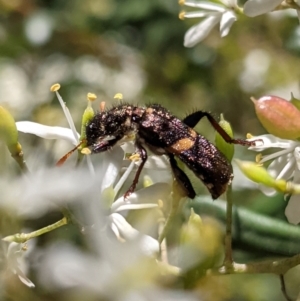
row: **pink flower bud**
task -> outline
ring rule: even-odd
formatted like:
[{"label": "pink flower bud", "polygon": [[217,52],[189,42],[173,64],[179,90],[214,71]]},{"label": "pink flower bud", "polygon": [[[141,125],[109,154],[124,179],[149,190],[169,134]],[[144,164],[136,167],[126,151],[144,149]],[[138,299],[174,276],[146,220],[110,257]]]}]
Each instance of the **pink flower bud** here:
[{"label": "pink flower bud", "polygon": [[290,102],[286,100],[276,96],[263,96],[257,100],[253,98],[251,98],[255,106],[256,114],[258,118],[263,126],[269,133],[274,135],[280,138],[293,140],[300,137],[300,111]]}]

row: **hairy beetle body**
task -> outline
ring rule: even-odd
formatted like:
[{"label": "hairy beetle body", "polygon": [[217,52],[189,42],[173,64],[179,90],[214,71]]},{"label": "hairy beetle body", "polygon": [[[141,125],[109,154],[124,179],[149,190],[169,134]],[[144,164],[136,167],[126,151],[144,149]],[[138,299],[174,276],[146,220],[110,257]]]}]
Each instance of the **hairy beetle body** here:
[{"label": "hairy beetle body", "polygon": [[[199,111],[200,115],[196,112],[190,115],[182,121],[171,114],[168,110],[161,106],[156,104],[150,105],[146,107],[141,107],[125,104],[123,104],[106,111],[97,113],[86,127],[86,132],[87,146],[91,149],[92,153],[98,153],[108,150],[118,143],[125,141],[127,137],[135,134],[135,139],[136,151],[140,156],[142,161],[136,174],[134,181],[125,195],[126,196],[133,192],[137,183],[141,171],[147,159],[147,152],[145,146],[158,155],[166,155],[169,157],[171,166],[175,177],[185,190],[190,199],[195,197],[195,192],[188,178],[185,174],[178,166],[174,156],[180,159],[206,186],[214,199],[218,198],[226,189],[233,177],[231,164],[227,160],[223,154],[210,142],[204,137],[191,128],[204,116],[212,118],[208,113]],[[225,133],[228,142],[239,143],[232,139]],[[213,125],[218,131],[218,126]]]}]

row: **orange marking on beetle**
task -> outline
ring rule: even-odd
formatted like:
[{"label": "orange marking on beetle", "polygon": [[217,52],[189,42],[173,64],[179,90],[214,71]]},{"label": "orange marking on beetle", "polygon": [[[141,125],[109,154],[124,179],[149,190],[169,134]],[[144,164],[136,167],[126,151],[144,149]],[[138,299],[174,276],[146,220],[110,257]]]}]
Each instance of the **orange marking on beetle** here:
[{"label": "orange marking on beetle", "polygon": [[198,134],[197,133],[197,132],[192,129],[189,130],[191,136],[194,138],[196,138]]},{"label": "orange marking on beetle", "polygon": [[175,154],[180,154],[180,153],[189,149],[195,144],[195,141],[189,138],[184,138],[179,140],[172,145],[167,148],[167,151],[172,153]]},{"label": "orange marking on beetle", "polygon": [[154,110],[153,108],[147,108],[146,111],[147,114],[152,114]]}]

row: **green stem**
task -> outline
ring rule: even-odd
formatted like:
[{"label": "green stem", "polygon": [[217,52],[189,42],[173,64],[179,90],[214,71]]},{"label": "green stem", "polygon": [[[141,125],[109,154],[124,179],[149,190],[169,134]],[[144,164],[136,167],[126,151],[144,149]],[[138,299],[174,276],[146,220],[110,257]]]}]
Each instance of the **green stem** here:
[{"label": "green stem", "polygon": [[30,233],[17,233],[13,235],[8,236],[2,239],[2,240],[12,242],[20,243],[24,243],[31,239],[46,233],[54,230],[58,228],[67,224],[68,222],[68,220],[65,216],[64,218],[57,222],[53,224],[40,229],[32,232]]},{"label": "green stem", "polygon": [[231,185],[229,185],[226,194],[227,198],[226,207],[226,225],[225,244],[225,254],[224,265],[228,268],[226,269],[231,269],[233,261],[232,254],[232,208],[233,204],[232,203],[232,189]]},{"label": "green stem", "polygon": [[279,275],[283,275],[292,268],[300,264],[300,254],[291,257],[277,260],[269,260],[251,263],[244,264],[236,263],[234,262],[232,266],[232,270],[228,271],[225,266],[214,269],[208,271],[208,274],[218,275],[235,274],[257,274],[270,273]]},{"label": "green stem", "polygon": [[[281,255],[291,256],[300,253],[300,246],[298,242],[300,241],[300,227],[289,224],[286,222],[251,211],[245,208],[233,206],[233,214],[232,218],[233,224],[233,240],[251,247],[255,247],[262,251],[266,251]],[[226,205],[224,201],[213,201],[208,197],[196,197],[193,201],[189,202],[188,206],[193,208],[199,214],[208,214],[224,222],[226,221]],[[267,240],[270,243],[266,243]]]}]

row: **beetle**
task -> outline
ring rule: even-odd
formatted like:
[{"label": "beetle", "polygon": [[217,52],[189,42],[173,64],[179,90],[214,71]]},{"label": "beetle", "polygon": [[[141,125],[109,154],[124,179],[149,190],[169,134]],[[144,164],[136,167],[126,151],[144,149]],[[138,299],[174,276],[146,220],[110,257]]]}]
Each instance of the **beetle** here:
[{"label": "beetle", "polygon": [[175,178],[185,191],[187,196],[192,199],[195,197],[196,193],[188,177],[178,165],[175,157],[178,158],[202,181],[209,191],[213,199],[217,199],[220,195],[226,191],[227,187],[231,182],[233,178],[233,172],[231,164],[221,152],[209,141],[193,129],[200,120],[205,116],[211,124],[220,134],[226,142],[250,146],[254,143],[241,139],[232,139],[208,112],[201,111],[197,111],[180,120],[169,112],[166,108],[158,104],[152,104],[144,107],[127,104],[120,104],[109,109],[98,113],[92,118],[86,126],[86,146],[90,149],[92,153],[98,153],[108,151],[117,144],[123,141],[129,136],[135,135],[135,142],[136,152],[140,157],[141,161],[131,185],[123,197],[127,198],[135,189],[137,184],[142,170],[147,160],[147,148],[157,155],[166,155],[169,159],[170,164]]}]

